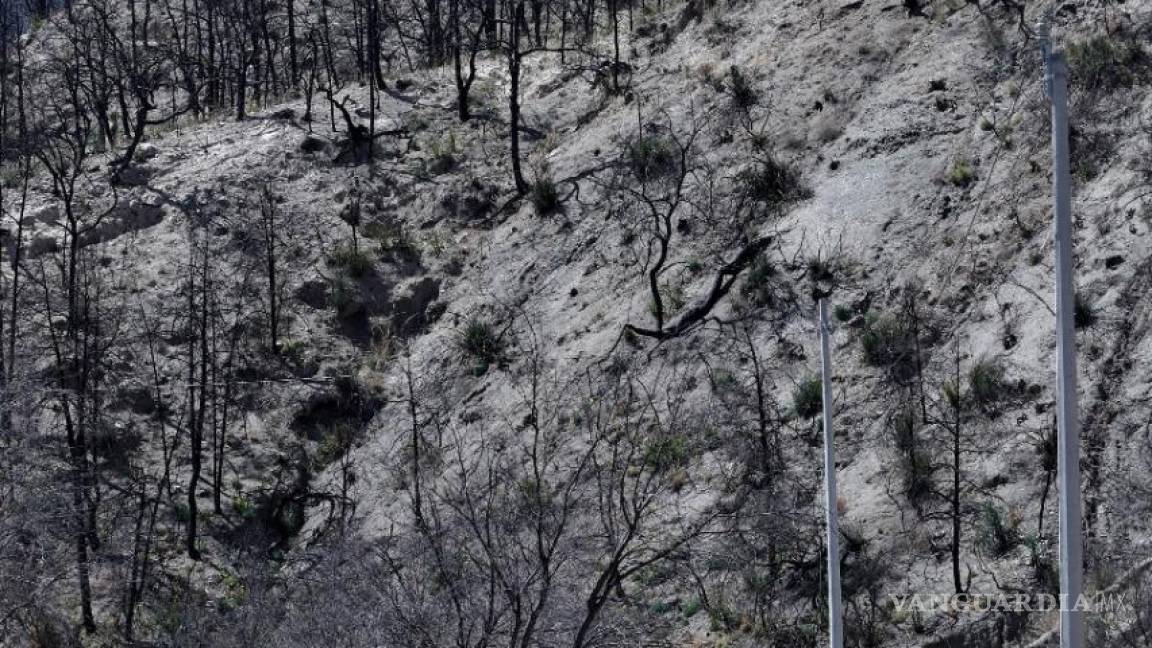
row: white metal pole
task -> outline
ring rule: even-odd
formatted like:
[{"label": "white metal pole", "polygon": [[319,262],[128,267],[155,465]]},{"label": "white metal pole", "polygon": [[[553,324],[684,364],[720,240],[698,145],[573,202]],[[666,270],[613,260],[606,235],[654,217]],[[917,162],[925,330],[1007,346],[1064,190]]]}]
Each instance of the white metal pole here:
[{"label": "white metal pole", "polygon": [[1078,607],[1083,585],[1083,552],[1080,462],[1079,416],[1077,394],[1076,340],[1074,323],[1075,297],[1073,274],[1071,191],[1067,105],[1067,68],[1062,53],[1053,52],[1046,28],[1041,31],[1046,70],[1046,79],[1052,106],[1052,133],[1054,224],[1057,325],[1059,530],[1061,611],[1060,616],[1061,648],[1082,648],[1084,640],[1083,611]]},{"label": "white metal pole", "polygon": [[820,299],[818,303],[821,352],[825,487],[828,602],[830,648],[843,648],[842,607],[839,562],[838,522],[835,455],[832,423],[833,403],[831,380],[831,358],[826,300]]}]

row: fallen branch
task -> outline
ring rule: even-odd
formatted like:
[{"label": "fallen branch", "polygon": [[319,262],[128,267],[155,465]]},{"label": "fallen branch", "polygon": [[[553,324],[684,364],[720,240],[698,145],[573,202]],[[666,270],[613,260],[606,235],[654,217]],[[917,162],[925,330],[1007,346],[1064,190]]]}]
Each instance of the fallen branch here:
[{"label": "fallen branch", "polygon": [[631,324],[625,324],[625,331],[660,340],[665,340],[680,336],[705,320],[718,302],[728,294],[742,271],[750,265],[773,241],[772,236],[759,238],[745,246],[735,258],[719,270],[706,297],[673,320],[669,325],[659,329],[642,328]]}]

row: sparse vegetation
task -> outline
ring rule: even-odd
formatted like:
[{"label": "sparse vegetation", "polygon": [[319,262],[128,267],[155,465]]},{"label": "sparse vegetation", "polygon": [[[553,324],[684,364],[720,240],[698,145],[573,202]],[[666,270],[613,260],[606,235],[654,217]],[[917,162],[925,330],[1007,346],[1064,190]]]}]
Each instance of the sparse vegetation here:
[{"label": "sparse vegetation", "polygon": [[974,401],[980,405],[987,405],[1002,399],[1005,395],[1004,370],[999,361],[991,357],[981,357],[973,365],[968,372],[969,393]]},{"label": "sparse vegetation", "polygon": [[644,457],[645,464],[655,471],[660,472],[667,471],[684,466],[688,459],[688,447],[687,438],[682,435],[671,435],[658,438],[650,442],[645,450]]},{"label": "sparse vegetation", "polygon": [[759,97],[757,92],[752,86],[746,77],[737,66],[734,65],[729,68],[729,89],[731,93],[734,105],[743,110],[748,110],[759,103]]},{"label": "sparse vegetation", "polygon": [[560,205],[559,195],[555,182],[547,175],[542,175],[537,177],[531,188],[530,199],[538,215],[545,216],[553,213],[559,209]]},{"label": "sparse vegetation", "polygon": [[681,164],[681,154],[675,142],[666,136],[653,134],[640,137],[631,142],[627,149],[627,156],[629,167],[634,175],[642,181],[656,180],[679,173]]},{"label": "sparse vegetation", "polygon": [[464,326],[458,337],[458,347],[475,362],[474,371],[478,375],[487,372],[490,366],[494,365],[501,366],[506,360],[506,342],[504,338],[504,332],[498,331],[494,324],[486,320],[478,318],[472,318]]},{"label": "sparse vegetation", "polygon": [[1014,520],[1005,520],[1000,510],[993,503],[987,502],[982,507],[981,522],[978,533],[978,544],[993,557],[998,558],[1005,555],[1017,547],[1021,540]]},{"label": "sparse vegetation", "polygon": [[1094,308],[1088,297],[1079,291],[1075,293],[1074,304],[1074,326],[1078,329],[1087,329],[1093,327],[1097,321],[1097,316]]},{"label": "sparse vegetation", "polygon": [[1089,91],[1105,91],[1130,87],[1147,79],[1152,70],[1152,59],[1136,35],[1122,31],[1110,34],[1100,34],[1083,41],[1073,42],[1066,49],[1073,84]]},{"label": "sparse vegetation", "polygon": [[812,192],[804,183],[799,171],[771,155],[765,155],[752,166],[741,174],[741,179],[748,197],[770,209],[776,208],[811,197]]},{"label": "sparse vegetation", "polygon": [[918,361],[916,343],[913,333],[903,321],[890,313],[878,316],[870,315],[866,320],[864,330],[861,336],[861,343],[865,361],[872,366],[889,368],[897,377],[907,377],[912,374]]},{"label": "sparse vegetation", "polygon": [[821,413],[823,404],[822,383],[819,376],[809,376],[799,382],[793,394],[793,408],[797,415],[805,419],[817,416]]},{"label": "sparse vegetation", "polygon": [[328,263],[332,266],[339,269],[348,276],[354,278],[364,277],[373,271],[374,265],[370,256],[363,252],[348,246],[340,246],[328,256]]},{"label": "sparse vegetation", "polygon": [[977,176],[971,162],[965,159],[958,159],[953,161],[946,175],[947,181],[954,186],[963,188],[968,186],[976,180]]}]

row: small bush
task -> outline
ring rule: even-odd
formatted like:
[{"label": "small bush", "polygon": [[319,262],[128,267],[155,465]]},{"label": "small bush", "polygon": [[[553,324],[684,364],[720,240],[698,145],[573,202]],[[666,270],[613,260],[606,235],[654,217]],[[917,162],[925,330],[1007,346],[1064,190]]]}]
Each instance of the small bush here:
[{"label": "small bush", "polygon": [[1029,564],[1033,570],[1033,577],[1041,590],[1046,593],[1057,594],[1059,590],[1059,579],[1057,569],[1050,549],[1036,537],[1030,535],[1022,540],[1029,550]]},{"label": "small bush", "polygon": [[680,170],[681,162],[681,153],[676,143],[669,138],[656,135],[651,135],[639,138],[630,144],[627,151],[629,167],[634,175],[642,180],[652,180],[677,174]]},{"label": "small bush", "polygon": [[919,504],[923,502],[932,494],[933,486],[933,469],[931,457],[928,452],[918,449],[905,457],[901,467],[901,473],[905,497],[914,504]]},{"label": "small bush", "polygon": [[829,282],[833,281],[835,277],[833,263],[814,256],[807,261],[807,266],[808,276],[815,282]]},{"label": "small bush", "polygon": [[1001,557],[1013,550],[1021,541],[1015,525],[1012,521],[1006,522],[998,509],[992,503],[985,503],[982,512],[982,517],[978,533],[978,544],[993,557]]},{"label": "small bush", "polygon": [[473,318],[465,326],[460,334],[458,344],[463,351],[477,362],[475,369],[477,376],[485,373],[492,364],[501,365],[505,360],[505,343],[490,322],[477,318]]},{"label": "small bush", "polygon": [[913,406],[906,406],[891,415],[890,422],[896,447],[901,454],[908,455],[916,449],[917,412]]},{"label": "small bush", "polygon": [[915,371],[917,358],[916,341],[912,333],[903,322],[890,314],[869,320],[861,337],[861,342],[865,361],[872,366],[888,367],[898,379],[911,377]]},{"label": "small bush", "polygon": [[953,162],[946,175],[946,178],[949,183],[955,186],[963,188],[968,186],[976,180],[977,176],[975,171],[969,161],[964,159],[958,159]]},{"label": "small bush", "polygon": [[557,187],[553,180],[547,174],[538,178],[531,186],[530,193],[530,199],[538,215],[545,216],[555,212],[558,210],[560,203]]},{"label": "small bush", "polygon": [[1085,329],[1093,327],[1097,321],[1097,316],[1094,308],[1086,296],[1079,292],[1076,292],[1074,300],[1074,325],[1076,329]]},{"label": "small bush", "polygon": [[733,101],[737,107],[746,110],[756,105],[759,101],[758,94],[738,67],[734,65],[730,67],[729,78],[729,86]]},{"label": "small bush", "polygon": [[355,430],[345,423],[338,423],[326,432],[319,443],[314,460],[315,468],[320,469],[338,460],[346,453],[355,434]]},{"label": "small bush", "polygon": [[905,496],[909,502],[917,505],[925,500],[932,493],[932,467],[931,456],[921,445],[917,436],[917,431],[920,421],[915,405],[907,404],[891,416],[889,422],[892,432],[892,436],[897,452],[899,471]]},{"label": "small bush", "polygon": [[773,155],[766,155],[751,168],[744,171],[740,176],[748,197],[768,207],[776,207],[803,200],[812,196],[812,191],[804,183],[800,172],[792,166],[778,160]]},{"label": "small bush", "polygon": [[328,258],[329,265],[341,269],[348,277],[359,278],[370,273],[374,267],[373,260],[361,250],[347,246],[341,246],[331,253]]},{"label": "small bush", "polygon": [[833,313],[836,320],[842,323],[845,323],[851,320],[853,313],[852,309],[848,306],[841,304],[839,304],[834,307]]},{"label": "small bush", "polygon": [[1131,87],[1141,82],[1152,69],[1152,60],[1136,38],[1126,34],[1101,34],[1087,40],[1070,44],[1067,49],[1067,54],[1072,81],[1076,86],[1092,91],[1105,91]]},{"label": "small bush", "polygon": [[817,416],[821,413],[823,404],[822,383],[820,376],[810,376],[799,383],[793,395],[793,403],[796,414],[801,417],[807,419]]},{"label": "small bush", "polygon": [[686,465],[688,459],[687,438],[680,434],[676,434],[659,438],[651,442],[646,449],[644,455],[644,463],[656,472],[663,472]]},{"label": "small bush", "polygon": [[250,499],[240,493],[232,498],[232,508],[235,513],[242,517],[248,517],[254,514],[253,504]]},{"label": "small bush", "polygon": [[333,281],[331,288],[329,302],[336,311],[339,318],[347,320],[352,319],[364,314],[366,308],[358,288],[346,280]]},{"label": "small bush", "polygon": [[988,404],[998,401],[1003,397],[1004,385],[1004,369],[995,359],[982,357],[969,369],[968,380],[971,397],[978,404]]},{"label": "small bush", "polygon": [[773,280],[776,274],[776,269],[766,256],[762,255],[756,258],[747,272],[746,278],[742,288],[742,295],[756,306],[771,306],[774,300],[773,287]]}]

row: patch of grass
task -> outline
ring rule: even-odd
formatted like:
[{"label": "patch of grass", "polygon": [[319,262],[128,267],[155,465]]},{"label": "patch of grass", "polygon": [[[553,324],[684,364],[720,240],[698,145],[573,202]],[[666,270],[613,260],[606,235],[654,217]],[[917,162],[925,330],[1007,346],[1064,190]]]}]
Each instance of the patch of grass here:
[{"label": "patch of grass", "polygon": [[531,185],[529,197],[538,215],[542,216],[546,216],[555,212],[559,209],[560,203],[558,190],[554,181],[547,175],[542,175]]},{"label": "patch of grass", "polygon": [[929,497],[932,491],[932,462],[930,453],[922,446],[917,432],[920,422],[920,417],[915,405],[906,404],[890,416],[889,422],[898,460],[898,468],[905,497],[912,503],[918,505]]},{"label": "patch of grass", "polygon": [[653,470],[657,472],[663,472],[684,466],[688,459],[688,444],[686,436],[678,433],[653,440],[644,451],[644,463]]},{"label": "patch of grass", "polygon": [[348,246],[341,246],[328,255],[328,264],[343,271],[348,277],[360,278],[370,273],[374,267],[372,258],[361,250]]},{"label": "patch of grass", "polygon": [[736,65],[731,65],[729,72],[729,88],[735,105],[740,108],[745,110],[749,109],[759,103],[759,97],[757,91],[752,86],[746,77]]},{"label": "patch of grass", "polygon": [[752,303],[757,306],[771,306],[774,302],[772,287],[776,273],[776,269],[766,256],[760,255],[753,262],[747,273],[742,289],[742,294]]},{"label": "patch of grass", "polygon": [[958,159],[953,162],[946,175],[947,181],[952,185],[963,188],[968,186],[974,182],[977,178],[977,174],[969,161],[965,159]]},{"label": "patch of grass", "polygon": [[978,545],[994,557],[1002,557],[1014,549],[1021,541],[1015,521],[1010,520],[1006,521],[1001,513],[990,501],[982,506],[982,515],[977,537]]},{"label": "patch of grass", "polygon": [[747,195],[751,199],[767,207],[778,207],[812,197],[812,190],[806,186],[800,173],[797,169],[769,154],[764,156],[753,166],[740,174],[740,180]]},{"label": "patch of grass", "polygon": [[1059,590],[1059,581],[1057,569],[1051,550],[1047,545],[1041,542],[1039,538],[1029,535],[1022,540],[1029,552],[1029,564],[1033,571],[1033,577],[1042,592],[1057,594]]},{"label": "patch of grass", "polygon": [[627,162],[633,174],[641,180],[653,180],[674,175],[680,172],[681,162],[681,153],[677,144],[668,137],[657,135],[649,135],[635,139],[627,148]]},{"label": "patch of grass", "polygon": [[232,508],[235,513],[242,517],[251,517],[254,513],[253,504],[249,498],[242,494],[238,494],[232,498]]},{"label": "patch of grass", "polygon": [[330,303],[337,313],[338,317],[345,320],[357,317],[364,312],[365,306],[358,288],[346,280],[337,280],[332,283],[330,291]]},{"label": "patch of grass", "polygon": [[320,469],[340,459],[348,450],[354,433],[353,429],[345,423],[338,423],[326,432],[320,442],[314,458],[315,468]]},{"label": "patch of grass", "polygon": [[1004,370],[1000,363],[994,358],[988,357],[981,357],[970,369],[968,374],[969,392],[973,400],[978,404],[984,405],[996,402],[1004,396]]},{"label": "patch of grass", "polygon": [[1095,325],[1098,319],[1094,308],[1088,298],[1082,293],[1076,292],[1074,302],[1074,325],[1076,329],[1088,329]]},{"label": "patch of grass", "polygon": [[505,362],[506,344],[502,337],[493,324],[480,318],[473,318],[467,322],[458,337],[458,346],[467,355],[477,362],[473,371],[478,375],[484,374],[491,365],[495,364],[499,366]]},{"label": "patch of grass", "polygon": [[807,419],[815,417],[821,413],[823,404],[822,383],[820,376],[809,376],[801,381],[797,386],[793,394],[793,402],[794,410],[798,416]]},{"label": "patch of grass", "polygon": [[1081,88],[1092,91],[1105,91],[1131,87],[1142,82],[1152,70],[1152,59],[1135,36],[1125,33],[1098,35],[1083,41],[1071,43],[1066,49],[1073,84]]},{"label": "patch of grass", "polygon": [[0,184],[6,189],[15,189],[21,186],[23,179],[23,170],[17,164],[0,166]]},{"label": "patch of grass", "polygon": [[887,367],[900,377],[912,376],[917,358],[916,341],[911,331],[904,322],[892,315],[886,314],[878,317],[870,317],[866,323],[861,339],[861,343],[865,361],[870,365],[880,367]]},{"label": "patch of grass", "polygon": [[818,257],[812,257],[807,262],[807,269],[809,277],[816,282],[831,282],[834,278],[834,268],[832,263],[826,260],[821,259]]}]

